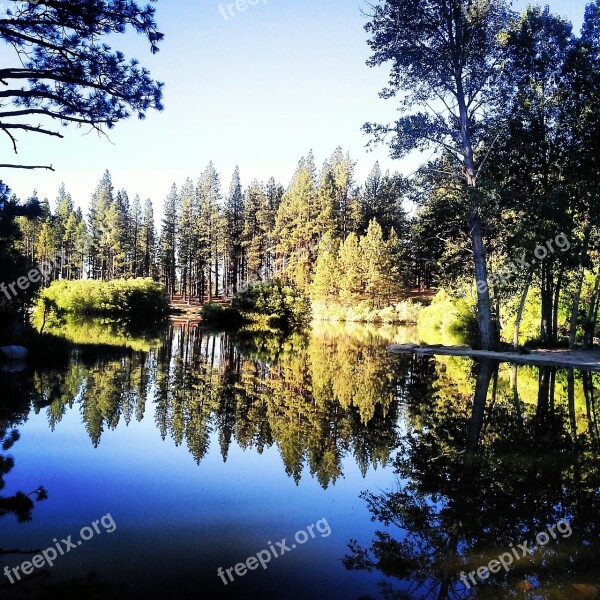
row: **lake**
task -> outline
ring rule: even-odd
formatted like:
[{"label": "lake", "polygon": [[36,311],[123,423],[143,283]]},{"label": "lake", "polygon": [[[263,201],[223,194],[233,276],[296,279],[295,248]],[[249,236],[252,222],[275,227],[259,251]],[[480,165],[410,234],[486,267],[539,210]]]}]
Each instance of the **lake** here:
[{"label": "lake", "polygon": [[600,477],[598,414],[600,375],[553,367],[521,367],[453,357],[393,356],[386,345],[421,340],[423,334],[409,328],[325,325],[287,336],[276,332],[217,333],[203,331],[196,323],[182,321],[136,332],[101,322],[66,325],[64,335],[78,344],[67,364],[0,374],[0,435],[4,444],[0,455],[1,587],[5,598],[157,598],[366,599],[523,598],[572,600],[599,597]]}]

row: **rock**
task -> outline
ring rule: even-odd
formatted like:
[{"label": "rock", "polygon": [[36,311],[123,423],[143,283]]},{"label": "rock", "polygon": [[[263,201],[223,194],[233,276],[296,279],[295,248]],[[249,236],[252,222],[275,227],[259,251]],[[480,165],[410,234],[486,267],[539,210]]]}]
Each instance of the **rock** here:
[{"label": "rock", "polygon": [[19,361],[26,360],[29,354],[27,349],[23,347],[19,346],[8,346],[0,348],[0,354],[7,360],[15,360]]}]

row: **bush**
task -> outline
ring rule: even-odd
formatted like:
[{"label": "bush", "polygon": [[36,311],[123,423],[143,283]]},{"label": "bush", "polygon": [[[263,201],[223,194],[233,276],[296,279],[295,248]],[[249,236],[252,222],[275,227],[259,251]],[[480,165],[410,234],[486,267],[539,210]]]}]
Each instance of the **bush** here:
[{"label": "bush", "polygon": [[36,310],[43,311],[44,304],[55,306],[59,311],[72,315],[85,316],[118,316],[123,315],[141,317],[163,315],[168,313],[170,306],[169,298],[165,286],[150,279],[131,279],[106,282],[93,280],[81,281],[55,281],[41,293]]},{"label": "bush", "polygon": [[417,322],[418,315],[423,308],[421,304],[407,300],[398,303],[394,306],[390,306],[380,309],[373,308],[369,302],[360,302],[348,308],[338,303],[313,302],[313,318],[318,321],[333,322],[364,323],[407,324],[413,324]]},{"label": "bush", "polygon": [[434,329],[438,329],[449,332],[471,332],[476,330],[476,317],[473,308],[463,298],[454,298],[447,294],[442,288],[436,295],[430,305],[422,310],[418,316],[417,321],[419,328]]},{"label": "bush", "polygon": [[232,309],[242,315],[265,317],[272,325],[287,329],[297,328],[306,324],[310,321],[311,315],[310,304],[307,298],[293,286],[280,280],[274,280],[261,283],[242,291],[235,296],[232,303]]}]

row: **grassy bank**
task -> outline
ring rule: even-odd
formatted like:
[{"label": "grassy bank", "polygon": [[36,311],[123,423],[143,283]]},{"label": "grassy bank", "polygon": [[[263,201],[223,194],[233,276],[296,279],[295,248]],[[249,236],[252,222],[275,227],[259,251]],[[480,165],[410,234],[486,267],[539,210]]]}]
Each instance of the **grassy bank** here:
[{"label": "grassy bank", "polygon": [[312,306],[313,320],[323,322],[362,323],[368,324],[377,323],[403,325],[417,323],[423,305],[410,300],[406,300],[380,308],[375,307],[368,301],[359,302],[349,307],[338,303],[313,301]]}]

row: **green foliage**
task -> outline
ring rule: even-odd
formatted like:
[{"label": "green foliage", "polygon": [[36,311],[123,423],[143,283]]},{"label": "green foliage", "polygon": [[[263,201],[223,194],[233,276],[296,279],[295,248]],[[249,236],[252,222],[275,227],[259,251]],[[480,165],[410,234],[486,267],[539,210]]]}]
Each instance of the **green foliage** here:
[{"label": "green foliage", "polygon": [[257,315],[265,317],[273,324],[277,324],[283,328],[295,328],[305,325],[310,320],[311,312],[309,300],[296,287],[279,279],[267,282],[262,282],[239,293],[232,302],[232,308],[240,314]]},{"label": "green foliage", "polygon": [[63,280],[53,282],[50,287],[43,291],[37,310],[43,310],[42,303],[46,300],[52,301],[61,311],[68,314],[77,315],[115,316],[123,315],[139,317],[163,315],[169,312],[169,299],[164,285],[157,283],[150,279],[133,279],[107,282],[89,280],[85,281],[67,281]]}]

